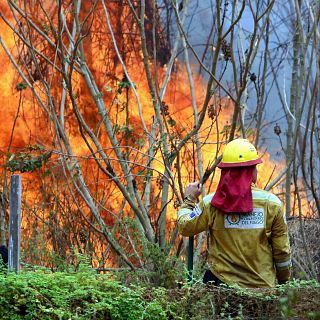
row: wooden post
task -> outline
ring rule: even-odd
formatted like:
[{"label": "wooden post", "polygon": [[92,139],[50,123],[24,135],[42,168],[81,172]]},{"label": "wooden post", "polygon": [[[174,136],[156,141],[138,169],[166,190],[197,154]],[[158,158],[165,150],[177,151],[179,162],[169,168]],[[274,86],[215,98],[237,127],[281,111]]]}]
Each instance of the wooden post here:
[{"label": "wooden post", "polygon": [[21,177],[20,175],[11,175],[10,192],[10,215],[9,234],[8,267],[9,271],[13,271],[19,274],[20,268],[20,241],[21,235],[20,237],[21,211],[21,198],[22,194]]},{"label": "wooden post", "polygon": [[6,243],[5,226],[5,220],[3,208],[3,205],[0,199],[0,245],[5,245],[6,247]]}]

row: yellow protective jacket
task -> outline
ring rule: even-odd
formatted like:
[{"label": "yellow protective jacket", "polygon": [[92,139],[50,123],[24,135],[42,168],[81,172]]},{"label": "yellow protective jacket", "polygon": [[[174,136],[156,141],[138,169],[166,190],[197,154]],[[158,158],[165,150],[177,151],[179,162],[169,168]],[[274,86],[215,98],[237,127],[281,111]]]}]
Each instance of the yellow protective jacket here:
[{"label": "yellow protective jacket", "polygon": [[191,199],[186,199],[178,212],[178,224],[180,235],[189,236],[208,230],[210,235],[209,258],[210,269],[214,275],[226,284],[237,284],[241,287],[274,287],[277,281],[284,281],[289,279],[291,270],[290,249],[287,224],[282,208],[282,204],[278,197],[267,191],[252,187],[253,209],[252,214],[234,213],[226,214],[215,208],[210,203],[214,194],[207,195],[199,204],[195,204]]}]

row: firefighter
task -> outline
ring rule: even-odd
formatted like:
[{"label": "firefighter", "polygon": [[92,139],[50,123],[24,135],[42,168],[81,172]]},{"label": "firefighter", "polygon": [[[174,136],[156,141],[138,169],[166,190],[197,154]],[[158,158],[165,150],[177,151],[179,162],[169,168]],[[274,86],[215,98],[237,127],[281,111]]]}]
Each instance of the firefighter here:
[{"label": "firefighter", "polygon": [[291,268],[290,250],[287,223],[282,208],[282,204],[278,197],[271,193],[254,186],[257,179],[256,165],[262,162],[254,146],[247,139],[235,139],[227,144],[223,153],[222,160],[218,166],[221,170],[221,176],[216,192],[206,196],[197,204],[201,191],[201,185],[197,182],[191,183],[186,187],[184,200],[178,212],[178,225],[180,234],[184,236],[191,236],[204,231],[209,231],[209,250],[208,261],[210,268],[205,274],[203,281],[206,282],[210,281],[217,286],[221,283],[230,284],[237,284],[241,287],[274,287],[276,283],[280,284],[284,283],[290,278]]}]

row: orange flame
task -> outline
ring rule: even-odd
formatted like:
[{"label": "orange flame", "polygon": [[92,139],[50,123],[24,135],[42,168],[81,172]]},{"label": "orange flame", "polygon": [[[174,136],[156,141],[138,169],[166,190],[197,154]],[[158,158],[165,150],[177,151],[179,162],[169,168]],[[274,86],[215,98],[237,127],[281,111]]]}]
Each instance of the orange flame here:
[{"label": "orange flame", "polygon": [[[14,130],[11,149],[40,141],[48,149],[55,149],[54,131],[44,112],[35,107],[32,92],[28,89],[20,93],[14,89],[18,83],[22,82],[2,48],[0,48],[2,59],[0,78],[1,89],[0,104],[5,107],[1,108],[1,118],[4,124],[0,132],[1,148],[4,154],[7,150],[21,95],[23,99]],[[93,19],[92,31],[98,31],[92,37],[92,42],[84,40],[85,49],[89,52],[87,61],[97,80],[106,108],[115,111],[110,113],[113,121],[118,123],[119,130],[130,130],[129,143],[140,141],[142,145],[139,152],[132,151],[132,155],[142,161],[147,148],[146,140],[135,96],[130,88],[127,94],[115,94],[123,77],[123,69],[114,62],[111,76],[105,64],[105,51],[110,45],[110,37],[105,25],[101,31],[101,22],[97,19]],[[100,194],[102,213],[107,224],[112,225],[118,220],[109,212],[117,212],[124,201],[118,190],[110,186],[109,178],[101,175],[100,171],[95,164],[90,151],[83,141],[73,115],[71,101],[67,99],[65,116],[67,133],[75,155],[78,159],[91,192]],[[187,70],[176,61],[175,65],[176,71],[169,81],[163,101],[168,110],[167,119],[172,140],[178,142],[194,127],[194,116]],[[69,210],[77,214],[78,210],[71,196],[66,196],[69,186],[62,182],[64,173],[59,161],[58,153],[49,166],[55,177],[46,179],[35,174],[24,174],[25,194],[26,203],[31,207],[38,206],[42,219],[51,219],[50,213],[60,201],[68,199],[71,203]],[[209,108],[210,116],[206,116],[198,135],[201,146],[203,171],[204,171],[223,150],[223,142],[227,142],[233,104],[228,98],[213,97]],[[128,70],[140,98],[143,117],[149,130],[154,120],[155,113],[141,57],[140,50],[136,55],[128,51],[126,59]],[[107,134],[97,123],[98,118],[95,103],[81,77],[74,72],[73,87],[77,101],[86,120],[98,133],[102,145],[107,151],[111,146]],[[200,180],[195,143],[188,142],[180,154],[180,167],[183,186],[191,180]],[[285,166],[280,163],[273,164],[269,154],[264,153],[263,162],[258,168],[259,174],[258,186],[264,188]],[[194,81],[195,95],[198,111],[201,110],[206,91],[205,80],[198,78]],[[0,30],[3,40],[10,49],[14,50],[16,44],[11,30],[4,22],[0,20]],[[159,173],[165,172],[161,151],[158,149],[153,170]],[[168,224],[175,223],[176,210],[174,201],[170,201],[168,208],[169,215]],[[58,98],[61,93],[61,79],[54,73],[53,81]],[[156,178],[159,174],[155,174],[153,186],[154,197],[160,192],[161,184]],[[158,66],[157,72],[160,84],[164,78],[166,68]],[[129,34],[118,35],[120,44],[127,45]],[[56,11],[55,5],[46,2],[48,13],[54,15]],[[22,224],[26,231],[31,222],[28,217],[24,217]],[[211,190],[215,189],[220,175],[216,174],[212,182]],[[176,168],[172,168],[176,190],[178,188]],[[134,175],[143,169],[138,164],[133,170]],[[111,16],[113,26],[118,23],[116,14]],[[129,14],[128,8],[123,8],[121,13],[124,17]],[[2,4],[0,9],[9,16],[7,7]],[[128,107],[129,118],[120,110]],[[116,12],[118,5],[112,4],[109,9]],[[90,212],[80,203],[85,213],[90,217]],[[42,25],[41,17],[37,17],[36,24]],[[139,47],[139,42],[131,45],[131,49]],[[150,215],[155,215],[158,208],[154,207]],[[53,194],[47,194],[47,199],[42,195],[51,190]],[[175,200],[172,189],[169,198]],[[113,151],[108,151],[110,158],[114,155]],[[143,179],[137,178],[137,183],[143,183]],[[39,192],[40,187],[47,190],[43,193]],[[125,205],[126,212],[130,211],[129,205]],[[101,35],[101,39],[97,41],[94,37]],[[116,170],[120,165],[113,162]],[[127,146],[124,139],[121,146]],[[304,198],[304,205],[307,209],[307,202]],[[125,128],[127,122],[131,128]],[[112,198],[108,203],[104,200]],[[84,6],[90,6],[89,2]]]}]

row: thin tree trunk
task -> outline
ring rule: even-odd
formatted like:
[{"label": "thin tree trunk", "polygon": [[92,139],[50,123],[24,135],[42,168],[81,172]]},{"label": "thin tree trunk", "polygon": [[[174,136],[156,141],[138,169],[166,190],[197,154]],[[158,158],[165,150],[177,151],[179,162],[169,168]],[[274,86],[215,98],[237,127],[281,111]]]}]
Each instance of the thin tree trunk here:
[{"label": "thin tree trunk", "polygon": [[[299,97],[297,97],[298,85],[298,79],[299,59],[300,35],[299,31],[298,18],[296,16],[295,27],[293,42],[293,62],[292,71],[291,78],[292,76],[291,82],[290,105],[289,109],[291,114],[287,115],[287,131],[286,158],[286,163],[288,167],[293,160],[293,120],[291,115],[294,115]],[[285,201],[286,204],[285,209],[286,217],[289,218],[291,210],[291,183],[292,173],[289,169],[286,176],[285,190],[286,188]]]}]

